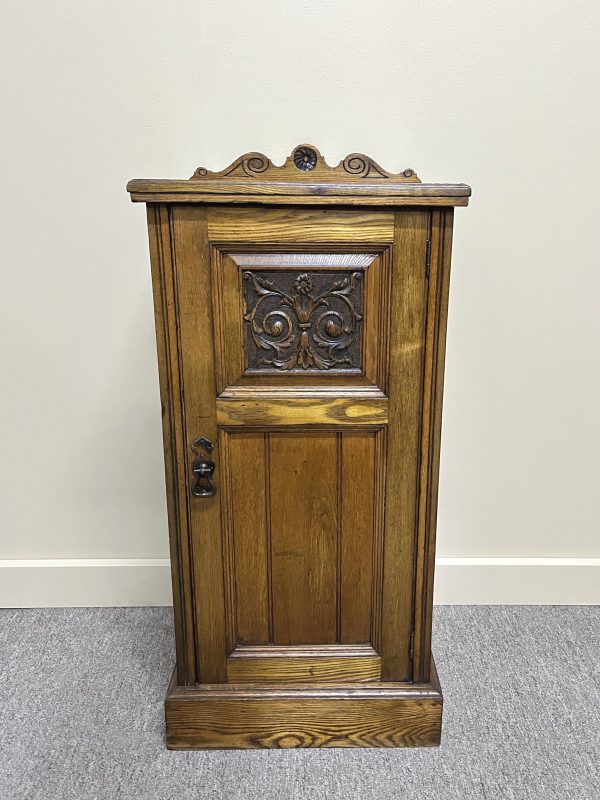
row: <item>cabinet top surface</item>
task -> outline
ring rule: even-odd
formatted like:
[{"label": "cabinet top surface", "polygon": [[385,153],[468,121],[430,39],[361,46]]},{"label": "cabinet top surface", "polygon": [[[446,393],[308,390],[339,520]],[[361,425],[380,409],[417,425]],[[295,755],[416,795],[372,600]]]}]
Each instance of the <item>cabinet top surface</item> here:
[{"label": "cabinet top surface", "polygon": [[329,166],[316,148],[308,143],[296,147],[282,166],[276,166],[264,154],[253,152],[243,155],[222,171],[213,172],[199,166],[189,180],[135,179],[126,184],[133,202],[172,203],[248,203],[334,205],[431,205],[466,206],[472,189],[465,184],[422,183],[412,168],[397,174],[389,173],[368,156],[358,153],[351,153],[335,167]]}]

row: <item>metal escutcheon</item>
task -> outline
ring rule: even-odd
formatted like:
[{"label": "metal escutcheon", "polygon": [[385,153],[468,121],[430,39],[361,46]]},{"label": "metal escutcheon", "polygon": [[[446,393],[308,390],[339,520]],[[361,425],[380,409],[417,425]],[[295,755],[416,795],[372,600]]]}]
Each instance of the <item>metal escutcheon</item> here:
[{"label": "metal escutcheon", "polygon": [[202,498],[210,497],[216,495],[216,487],[212,479],[215,471],[215,462],[209,457],[214,448],[212,442],[204,437],[199,437],[192,445],[192,451],[204,450],[206,454],[192,465],[192,470],[196,479],[192,489],[192,493],[195,497]]}]

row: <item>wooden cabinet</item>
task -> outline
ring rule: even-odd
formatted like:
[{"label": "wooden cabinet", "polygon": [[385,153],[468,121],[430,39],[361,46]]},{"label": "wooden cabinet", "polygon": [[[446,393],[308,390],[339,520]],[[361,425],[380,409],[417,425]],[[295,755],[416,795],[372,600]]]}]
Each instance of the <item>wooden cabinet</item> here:
[{"label": "wooden cabinet", "polygon": [[133,200],[147,203],[160,374],[178,664],[166,700],[167,745],[172,748],[434,745],[441,737],[442,695],[431,656],[431,614],[444,354],[453,210],[468,203],[469,186],[422,184],[411,169],[393,176],[366,156],[353,154],[331,169],[313,146],[301,144],[280,168],[258,153],[249,153],[218,174],[199,168],[188,181],[134,180],[127,186]]}]

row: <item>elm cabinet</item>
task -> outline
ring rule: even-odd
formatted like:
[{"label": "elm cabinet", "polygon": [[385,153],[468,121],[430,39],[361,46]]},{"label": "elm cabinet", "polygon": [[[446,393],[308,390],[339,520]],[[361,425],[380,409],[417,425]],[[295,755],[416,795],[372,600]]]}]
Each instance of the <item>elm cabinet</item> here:
[{"label": "elm cabinet", "polygon": [[393,176],[363,154],[351,154],[333,169],[312,145],[299,145],[281,167],[259,153],[246,154],[220,173],[198,168],[189,180],[132,180],[127,187],[133,201],[147,204],[160,377],[176,635],[176,668],[166,699],[166,745],[172,749],[436,745],[441,740],[442,696],[430,648],[436,512],[446,321],[454,206],[467,206],[469,186],[422,183],[411,169]]}]

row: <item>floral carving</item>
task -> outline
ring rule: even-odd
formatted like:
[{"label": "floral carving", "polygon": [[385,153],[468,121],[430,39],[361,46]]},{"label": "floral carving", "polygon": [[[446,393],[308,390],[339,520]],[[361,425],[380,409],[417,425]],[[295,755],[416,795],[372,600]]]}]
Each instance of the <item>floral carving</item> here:
[{"label": "floral carving", "polygon": [[302,171],[310,171],[314,169],[317,163],[317,154],[313,148],[305,146],[299,146],[293,153],[293,158],[295,166]]},{"label": "floral carving", "polygon": [[[297,274],[290,288],[282,286],[281,277],[277,286],[265,273],[246,271],[243,276],[247,283],[245,320],[251,340],[256,349],[256,360],[251,351],[255,348],[247,348],[250,367],[275,368],[282,370],[327,370],[340,367],[353,370],[360,369],[360,348],[357,333],[362,317],[360,305],[362,273],[358,272],[343,274],[332,282],[329,274],[309,272]],[[314,285],[317,280],[323,286],[316,291]]]}]

